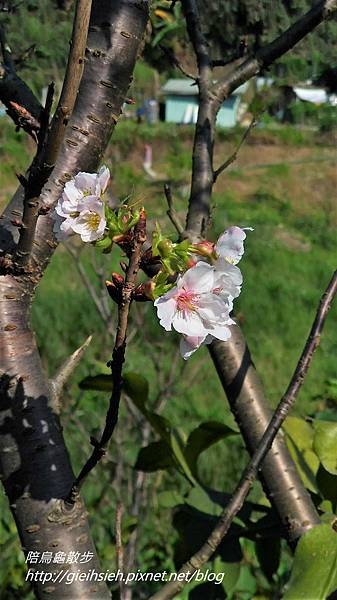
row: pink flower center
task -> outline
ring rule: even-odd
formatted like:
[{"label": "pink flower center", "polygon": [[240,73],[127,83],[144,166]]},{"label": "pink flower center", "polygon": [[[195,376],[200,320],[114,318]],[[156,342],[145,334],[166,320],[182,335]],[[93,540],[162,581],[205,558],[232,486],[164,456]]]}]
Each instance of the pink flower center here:
[{"label": "pink flower center", "polygon": [[196,310],[197,306],[198,294],[197,294],[191,290],[187,290],[181,289],[183,290],[179,291],[176,297],[176,303],[178,311],[192,311]]}]

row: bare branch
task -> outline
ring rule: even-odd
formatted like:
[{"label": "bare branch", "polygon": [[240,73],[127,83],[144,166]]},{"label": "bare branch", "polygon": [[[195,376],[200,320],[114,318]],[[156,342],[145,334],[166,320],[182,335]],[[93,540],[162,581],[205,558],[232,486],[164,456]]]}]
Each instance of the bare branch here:
[{"label": "bare branch", "polygon": [[[124,573],[124,553],[122,537],[122,518],[124,510],[123,504],[119,501],[116,507],[115,524],[116,555],[117,571]],[[120,600],[124,600],[124,582],[119,579]]]},{"label": "bare branch", "polygon": [[[236,418],[249,453],[253,453],[272,414],[263,390],[263,386],[254,366],[246,341],[238,325],[233,330],[231,339],[226,342],[214,341],[209,348],[222,385],[226,393],[232,410]],[[291,542],[296,541],[307,529],[316,525],[318,521],[317,511],[298,474],[283,437],[280,433],[263,466],[261,477],[267,495],[277,511],[284,526],[287,538]],[[184,236],[195,241],[205,236],[210,219],[211,199],[214,180],[212,163],[217,111],[221,108],[224,97],[215,93],[216,87],[210,79],[207,91],[199,98],[200,108],[194,141],[191,192]],[[234,77],[241,72],[236,60],[228,69],[229,78]],[[230,91],[237,87],[238,81]],[[194,32],[189,32],[192,37]]]},{"label": "bare branch", "polygon": [[42,107],[40,103],[31,90],[21,78],[16,73],[14,60],[10,49],[6,42],[5,32],[2,25],[0,25],[0,45],[2,60],[0,63],[0,99],[7,108],[7,112],[14,122],[16,126],[22,128],[37,141],[37,137],[40,127],[40,118]]},{"label": "bare branch", "polygon": [[[41,144],[30,171],[24,198],[23,225],[21,229],[15,256],[15,262],[18,267],[25,267],[30,259],[40,207],[39,197],[42,189],[51,173],[54,167],[58,153],[62,143],[66,127],[73,110],[77,96],[80,83],[83,74],[85,50],[87,39],[92,0],[77,0],[74,18],[71,44],[66,71],[61,94],[56,111],[53,118],[49,134],[44,145],[44,131],[42,135]],[[48,109],[49,96],[46,105],[46,113]]]},{"label": "bare branch", "polygon": [[256,117],[253,117],[252,121],[244,133],[235,150],[227,160],[214,171],[214,183],[215,183],[219,175],[233,163],[237,158],[239,152],[242,146],[246,140],[250,133],[257,123]]},{"label": "bare branch", "polygon": [[173,200],[172,192],[171,188],[169,184],[165,184],[164,186],[164,190],[168,206],[167,214],[169,218],[174,226],[180,237],[184,230],[184,229],[175,210]]},{"label": "bare branch", "polygon": [[187,219],[186,235],[195,234],[199,236],[205,234],[208,226],[209,212],[209,204],[213,183],[213,157],[214,135],[213,118],[209,92],[212,82],[212,67],[209,55],[207,42],[201,29],[197,6],[195,0],[182,0],[182,6],[188,32],[197,59],[199,95],[199,108],[193,149],[192,164],[192,174],[191,197]]},{"label": "bare branch", "polygon": [[50,405],[58,415],[61,407],[60,402],[60,398],[63,388],[82,358],[92,340],[92,335],[90,335],[79,348],[75,350],[67,360],[63,364],[52,379],[50,380],[51,396]]},{"label": "bare branch", "polygon": [[234,518],[242,507],[256,477],[258,470],[272,445],[278,431],[282,425],[294,403],[308,371],[314,352],[319,345],[321,332],[332,302],[337,293],[337,272],[336,270],[326,290],[321,299],[314,322],[290,383],[286,392],[279,404],[269,424],[250,461],[245,469],[237,486],[227,506],[221,516],[218,523],[202,547],[183,565],[179,571],[181,578],[167,584],[157,593],[152,596],[150,600],[168,600],[175,597],[187,583],[186,577],[191,575],[208,561],[215,551],[228,531]]},{"label": "bare branch", "polygon": [[122,387],[122,369],[125,357],[126,339],[130,306],[132,301],[132,296],[135,286],[140,264],[142,246],[146,239],[146,228],[145,213],[143,209],[139,220],[134,229],[133,236],[134,234],[133,247],[131,253],[124,283],[122,289],[122,298],[118,306],[118,322],[115,342],[112,354],[111,368],[112,378],[112,391],[104,429],[99,441],[91,438],[91,442],[94,447],[92,453],[74,482],[67,498],[66,502],[72,504],[76,501],[81,486],[86,478],[105,454],[107,446],[113,434],[115,428],[117,424]]},{"label": "bare branch", "polygon": [[163,45],[159,44],[159,47],[167,57],[172,65],[173,66],[179,69],[182,74],[186,77],[191,79],[196,82],[197,82],[197,76],[192,74],[186,70],[177,58],[174,53],[171,49]]},{"label": "bare branch", "polygon": [[252,77],[257,75],[268,67],[291,49],[322,22],[332,17],[337,9],[337,0],[321,0],[276,39],[258,50],[255,55],[243,60],[241,64],[235,67],[224,80],[213,87],[214,101],[218,110],[224,100],[239,86]]},{"label": "bare branch", "polygon": [[64,133],[75,104],[84,68],[84,60],[92,1],[90,0],[77,0],[76,5],[70,49],[63,86],[57,108],[52,121],[50,133],[47,142],[44,159],[47,169],[53,168],[63,139]]}]

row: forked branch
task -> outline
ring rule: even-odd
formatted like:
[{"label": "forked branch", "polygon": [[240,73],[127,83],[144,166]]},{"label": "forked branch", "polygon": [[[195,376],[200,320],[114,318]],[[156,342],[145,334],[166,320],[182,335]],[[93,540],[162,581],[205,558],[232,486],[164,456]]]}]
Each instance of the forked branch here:
[{"label": "forked branch", "polygon": [[[214,183],[213,162],[213,154],[217,114],[225,97],[239,85],[258,72],[260,65],[254,56],[256,69],[243,71],[237,60],[228,71],[229,75],[221,82],[214,85],[210,77],[202,94],[200,86],[198,120],[194,138],[191,192],[184,236],[194,241],[206,235],[210,219],[212,191]],[[210,352],[221,382],[238,423],[248,451],[252,455],[272,415],[261,381],[251,359],[249,349],[240,327],[236,326],[233,330],[231,339],[226,342],[214,341],[209,347]],[[291,542],[296,541],[307,529],[316,525],[319,521],[314,505],[301,480],[281,434],[277,438],[263,465],[261,477],[266,493],[279,515],[287,538]],[[330,0],[326,3],[321,2],[274,42],[270,44],[260,51],[265,60],[273,60],[288,50],[319,22],[328,16],[327,4],[330,10],[334,10],[337,0]],[[188,4],[193,4],[194,19],[198,19],[197,7],[194,0],[188,0]],[[189,29],[192,44],[196,48],[198,44],[194,32]],[[241,65],[246,65],[251,59],[242,58]],[[232,161],[231,157],[224,163],[223,169]],[[208,47],[202,46],[206,52]],[[185,12],[186,19],[189,13]]]},{"label": "forked branch", "polygon": [[216,84],[212,90],[214,97],[215,104],[219,104],[219,108],[224,100],[238,87],[267,68],[296,45],[308,34],[314,30],[320,23],[332,17],[337,12],[337,0],[321,0],[302,16],[291,26],[273,41],[258,50],[254,55],[242,60],[241,64],[233,69],[224,80]]}]

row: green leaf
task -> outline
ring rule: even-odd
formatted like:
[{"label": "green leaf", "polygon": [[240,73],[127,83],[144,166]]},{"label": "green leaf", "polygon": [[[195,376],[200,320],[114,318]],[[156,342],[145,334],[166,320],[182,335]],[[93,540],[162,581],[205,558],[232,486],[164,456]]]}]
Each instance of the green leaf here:
[{"label": "green leaf", "polygon": [[208,421],[200,424],[196,429],[192,431],[188,438],[185,451],[185,457],[194,475],[197,475],[197,461],[200,454],[208,448],[220,440],[224,439],[230,435],[237,434],[237,430],[223,423],[216,421]]},{"label": "green leaf", "polygon": [[149,443],[149,445],[140,449],[135,466],[135,469],[147,472],[152,472],[165,469],[174,466],[174,463],[171,451],[167,444],[163,441]]},{"label": "green leaf", "polygon": [[88,376],[82,380],[79,384],[80,389],[89,390],[102,391],[111,393],[113,387],[112,376],[107,374],[100,374],[93,376]]},{"label": "green leaf", "polygon": [[149,389],[149,385],[147,379],[142,375],[137,373],[131,372],[124,372],[123,375],[123,386],[125,391],[130,397],[139,409],[142,410],[144,407],[148,399]]},{"label": "green leaf", "polygon": [[291,576],[283,600],[307,600],[310,598],[317,600],[326,600],[330,593],[336,590],[337,586],[337,534],[329,524],[323,524],[315,527],[303,535],[297,545]]},{"label": "green leaf", "polygon": [[313,451],[313,445],[314,431],[313,427],[302,418],[294,417],[288,417],[283,427],[286,433],[286,439],[289,451],[297,467],[306,487],[312,492],[317,493],[317,488],[315,475],[319,466],[319,462],[316,455]]},{"label": "green leaf", "polygon": [[235,587],[239,578],[240,574],[240,570],[241,566],[239,562],[224,562],[219,555],[213,561],[212,569],[217,575],[216,581],[221,582],[223,587],[227,594],[231,594]]},{"label": "green leaf", "polygon": [[249,594],[248,598],[254,598],[256,591],[257,587],[257,583],[256,578],[253,574],[250,567],[246,564],[242,564],[240,571],[240,576],[236,586],[236,590],[240,599],[241,594]]},{"label": "green leaf", "polygon": [[180,504],[183,504],[184,502],[183,496],[178,492],[174,490],[165,490],[167,491],[160,492],[157,496],[158,504],[160,508],[167,509],[171,509]]},{"label": "green leaf", "polygon": [[222,513],[222,507],[218,506],[215,502],[212,501],[206,491],[200,486],[195,486],[197,487],[192,487],[186,498],[186,503],[191,506],[200,511],[211,515],[218,516]]},{"label": "green leaf", "polygon": [[337,423],[325,421],[314,421],[313,425],[315,430],[313,445],[314,450],[319,458],[325,469],[330,473],[336,475],[337,473]]},{"label": "green leaf", "polygon": [[173,428],[171,431],[170,440],[170,444],[175,457],[180,466],[189,480],[193,484],[197,484],[197,483],[192,473],[186,460],[184,452],[185,452],[185,446],[183,441],[177,430]]},{"label": "green leaf", "polygon": [[113,242],[109,236],[107,236],[102,239],[95,242],[95,247],[99,249],[100,250],[105,251],[110,249],[111,250]]}]

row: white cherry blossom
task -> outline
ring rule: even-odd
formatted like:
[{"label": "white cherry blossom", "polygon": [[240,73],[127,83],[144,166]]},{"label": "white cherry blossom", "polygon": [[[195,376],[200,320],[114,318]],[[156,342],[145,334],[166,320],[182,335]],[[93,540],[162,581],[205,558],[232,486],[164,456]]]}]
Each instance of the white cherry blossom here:
[{"label": "white cherry blossom", "polygon": [[[184,335],[186,344],[190,344],[195,350],[210,335],[217,339],[226,341],[230,336],[230,331],[228,327],[233,322],[229,315],[233,307],[233,297],[230,292],[232,288],[232,282],[230,282],[230,290],[226,290],[226,285],[230,278],[216,270],[213,266],[203,262],[199,262],[178,278],[176,286],[155,301],[160,324],[168,331],[173,329]],[[184,346],[181,354],[185,353]],[[194,342],[189,341],[192,337]]]},{"label": "white cherry blossom", "polygon": [[80,172],[70,181],[66,183],[62,194],[55,208],[54,215],[54,232],[58,240],[61,241],[76,233],[80,234],[82,241],[91,242],[99,239],[103,236],[106,224],[105,215],[105,205],[102,197],[105,191],[109,181],[110,175],[109,169],[104,166],[96,173],[92,173]]},{"label": "white cherry blossom", "polygon": [[[73,219],[70,226],[73,232],[80,234],[81,238],[83,242],[92,242],[98,240],[103,237],[106,224],[106,220],[104,214],[104,203],[95,201],[89,204],[88,205],[85,210],[81,211],[77,217]],[[66,222],[70,220],[66,218],[65,227],[67,227]]]}]

